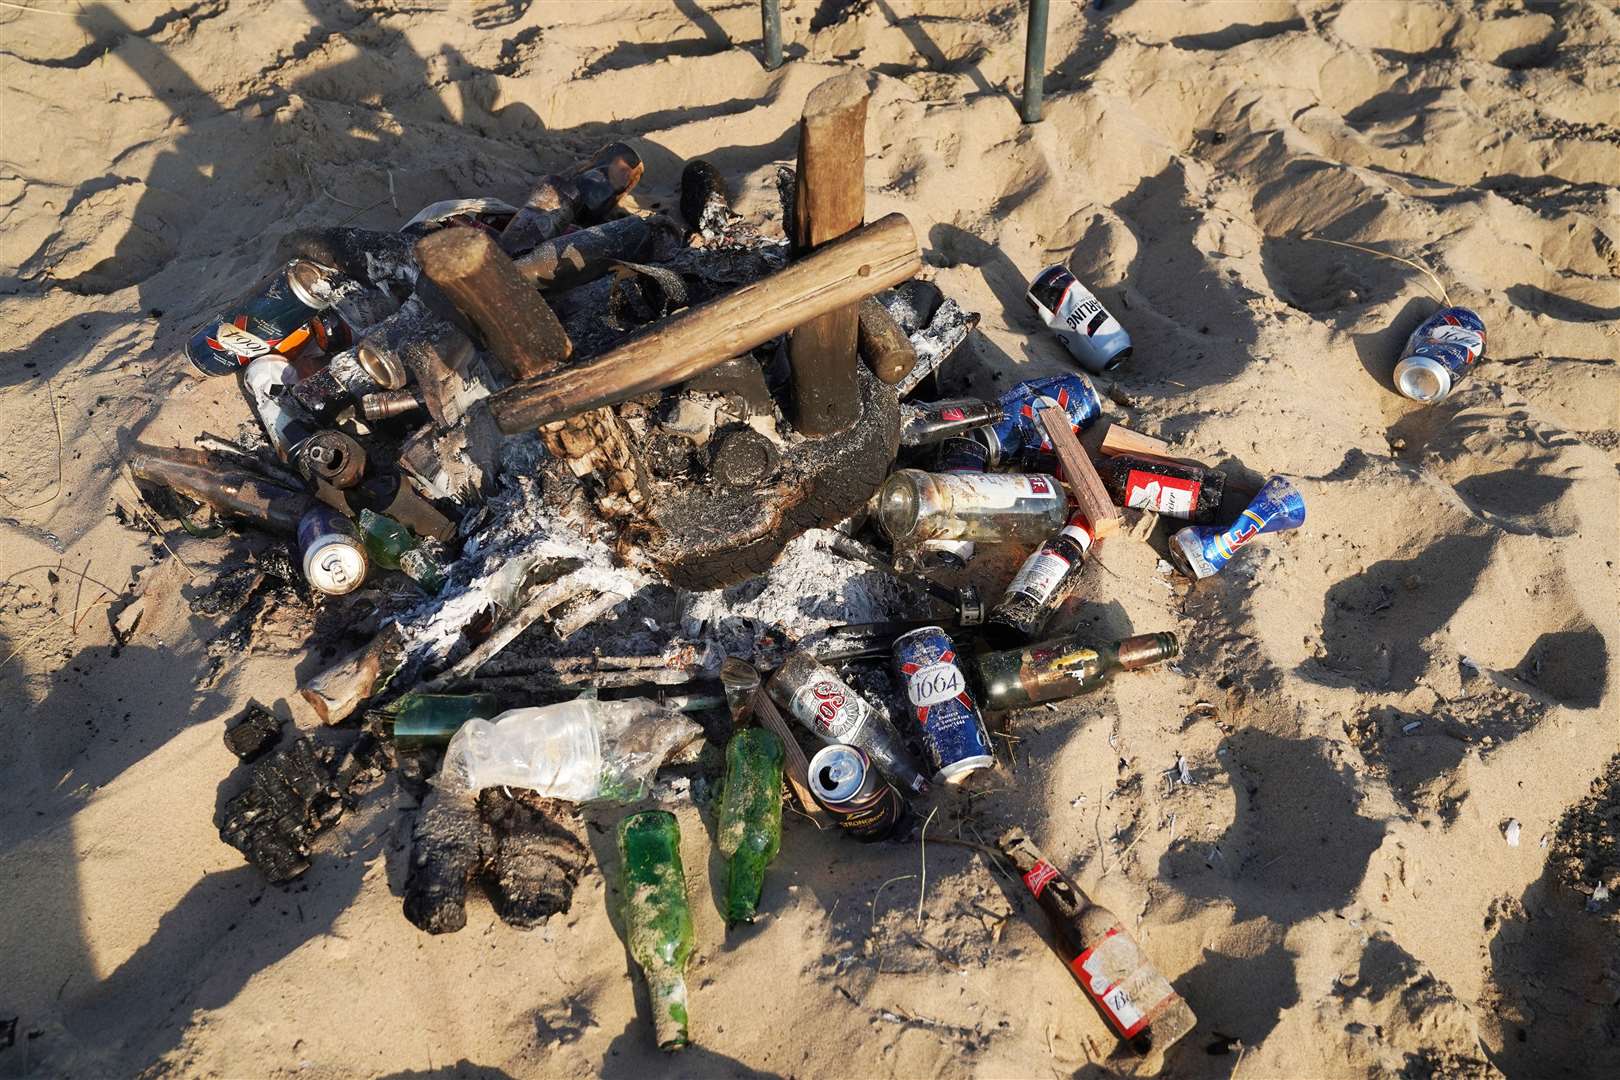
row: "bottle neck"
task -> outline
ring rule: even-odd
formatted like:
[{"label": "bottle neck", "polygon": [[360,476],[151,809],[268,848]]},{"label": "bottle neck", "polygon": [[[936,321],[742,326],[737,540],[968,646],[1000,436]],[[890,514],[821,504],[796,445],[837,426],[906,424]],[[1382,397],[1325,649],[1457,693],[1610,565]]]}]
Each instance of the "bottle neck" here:
[{"label": "bottle neck", "polygon": [[1130,671],[1171,659],[1179,653],[1179,645],[1174,633],[1155,633],[1134,636],[1117,642],[1109,649],[1102,652],[1103,667]]},{"label": "bottle neck", "polygon": [[671,969],[652,967],[643,970],[647,982],[657,1045],[661,1050],[674,1051],[689,1044],[687,994],[683,975]]}]

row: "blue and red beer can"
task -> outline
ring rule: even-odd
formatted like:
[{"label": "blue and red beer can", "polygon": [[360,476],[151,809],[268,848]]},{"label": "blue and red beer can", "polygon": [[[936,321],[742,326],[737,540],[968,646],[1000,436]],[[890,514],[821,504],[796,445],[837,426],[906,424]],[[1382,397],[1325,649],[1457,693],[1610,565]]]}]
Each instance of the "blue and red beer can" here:
[{"label": "blue and red beer can", "polygon": [[1083,373],[1074,372],[1021,382],[1007,391],[1000,400],[1007,417],[998,424],[976,430],[975,435],[983,441],[989,450],[989,464],[994,467],[1026,467],[1038,463],[1041,455],[1053,453],[1051,443],[1037,414],[1039,408],[1058,407],[1067,414],[1076,433],[1089,427],[1100,417],[1102,410],[1100,397],[1089,379]]},{"label": "blue and red beer can", "polygon": [[931,626],[915,630],[896,639],[893,645],[894,668],[906,691],[910,714],[915,718],[928,762],[935,770],[933,780],[939,783],[959,783],[969,772],[992,765],[994,760],[987,730],[958,661],[957,648],[941,627]]}]

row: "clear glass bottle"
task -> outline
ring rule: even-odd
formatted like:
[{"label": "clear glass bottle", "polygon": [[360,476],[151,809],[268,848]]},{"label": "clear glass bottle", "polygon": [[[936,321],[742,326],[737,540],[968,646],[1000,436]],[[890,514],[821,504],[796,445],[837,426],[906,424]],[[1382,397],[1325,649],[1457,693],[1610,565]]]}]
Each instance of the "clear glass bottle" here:
[{"label": "clear glass bottle", "polygon": [[828,745],[845,744],[862,749],[876,766],[904,790],[919,793],[928,789],[927,781],[892,725],[831,670],[804,651],[791,654],[766,684],[767,693],[781,707],[792,713],[800,723]]},{"label": "clear glass bottle", "polygon": [[951,539],[982,541],[1037,541],[1060,529],[1067,518],[1068,496],[1059,482],[1048,474],[987,474],[961,473],[939,474],[907,469],[894,472],[885,482],[879,496],[879,523],[896,544],[914,545],[928,540]]}]

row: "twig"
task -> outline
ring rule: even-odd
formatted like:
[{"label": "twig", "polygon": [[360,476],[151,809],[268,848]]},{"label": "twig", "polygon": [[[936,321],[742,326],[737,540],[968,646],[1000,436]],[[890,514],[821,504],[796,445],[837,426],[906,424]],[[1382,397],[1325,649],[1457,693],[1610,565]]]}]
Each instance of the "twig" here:
[{"label": "twig", "polygon": [[299,159],[309,181],[331,200],[351,209],[359,209],[358,205],[346,201],[338,197],[325,187],[314,175],[307,161],[301,155]]},{"label": "twig", "polygon": [[936,836],[935,843],[945,843],[963,847],[978,851],[982,853],[993,860],[1000,859],[1000,853],[989,846],[981,843],[945,836]]},{"label": "twig", "polygon": [[41,8],[36,8],[4,0],[0,0],[0,6],[27,12],[50,14],[73,17],[78,16],[78,12]]},{"label": "twig", "polygon": [[386,169],[388,184],[389,197],[395,211],[398,212],[399,208],[395,189],[394,178],[392,170]]},{"label": "twig", "polygon": [[133,507],[136,513],[187,573],[189,578],[193,579],[198,575],[175,550],[168,542],[164,535],[144,509],[138,487],[137,489],[126,470],[122,477],[134,493],[137,500]]},{"label": "twig", "polygon": [[1343,247],[1396,261],[1418,270],[1429,277],[1439,289],[1445,306],[1452,306],[1449,294],[1440,280],[1431,270],[1416,261],[1361,245],[1353,243],[1326,238],[1313,233],[1302,234],[1303,239],[1316,241]]},{"label": "twig", "polygon": [[40,637],[53,626],[70,618],[75,620],[85,612],[98,605],[110,602],[117,597],[102,596],[78,611],[60,613],[35,631],[22,639],[4,659],[0,659],[0,668],[2,668],[20,653],[28,645]]},{"label": "twig", "polygon": [[919,892],[916,921],[919,928],[922,922],[923,906],[927,880],[926,871],[926,836],[928,827],[938,810],[937,804],[930,812],[923,824],[920,834],[921,880]]},{"label": "twig", "polygon": [[54,393],[54,386],[48,377],[46,383],[54,421],[57,441],[55,489],[48,498],[26,505],[19,504],[0,493],[0,500],[19,512],[24,512],[44,506],[54,501],[60,496],[62,488],[64,443],[59,410]]},{"label": "twig", "polygon": [[[87,559],[86,565],[81,573],[76,589],[73,605],[77,610],[82,594],[82,590],[85,579],[92,561]],[[76,616],[72,624],[72,634],[76,637],[78,625],[78,619]]]}]

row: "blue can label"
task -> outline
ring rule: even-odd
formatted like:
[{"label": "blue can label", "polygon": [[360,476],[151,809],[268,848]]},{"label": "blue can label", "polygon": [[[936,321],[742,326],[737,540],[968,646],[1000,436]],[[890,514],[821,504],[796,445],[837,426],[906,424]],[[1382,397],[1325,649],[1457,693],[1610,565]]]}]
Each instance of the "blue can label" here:
[{"label": "blue can label", "polygon": [[921,733],[923,745],[937,781],[949,781],[973,769],[989,765],[993,759],[988,733],[958,662],[956,647],[940,627],[925,627],[898,638],[892,646],[896,672],[905,685],[908,701]]},{"label": "blue can label", "polygon": [[1283,477],[1273,477],[1266,483],[1233,525],[1225,529],[1197,526],[1182,528],[1172,538],[1172,549],[1195,579],[1218,574],[1242,547],[1259,535],[1296,529],[1303,525],[1306,514],[1303,496],[1291,482]]},{"label": "blue can label", "polygon": [[1429,317],[1408,337],[1402,358],[1417,355],[1429,356],[1460,376],[1484,355],[1486,346],[1485,325],[1478,315],[1466,308],[1448,307]]},{"label": "blue can label", "polygon": [[1000,399],[1007,415],[1006,419],[981,431],[990,451],[991,465],[1031,464],[1040,454],[1052,452],[1051,443],[1037,413],[1041,408],[1056,407],[1064,410],[1076,432],[1089,428],[1100,416],[1102,410],[1100,397],[1088,378],[1083,373],[1067,373],[1023,382],[1010,389]]}]

